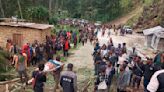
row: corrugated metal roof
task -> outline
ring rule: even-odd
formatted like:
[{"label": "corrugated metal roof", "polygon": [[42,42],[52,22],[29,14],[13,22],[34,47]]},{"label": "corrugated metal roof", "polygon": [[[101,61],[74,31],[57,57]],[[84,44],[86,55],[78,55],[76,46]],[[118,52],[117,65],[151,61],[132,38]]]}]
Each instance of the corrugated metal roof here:
[{"label": "corrugated metal roof", "polygon": [[19,23],[13,22],[0,22],[0,26],[5,26],[18,27],[22,27],[29,28],[42,30],[50,28],[51,28],[55,27],[53,25],[45,24],[29,23],[25,22],[17,22]]},{"label": "corrugated metal roof", "polygon": [[144,35],[152,35],[152,34],[164,31],[164,27],[163,29],[161,26],[158,26],[148,29],[143,30]]}]

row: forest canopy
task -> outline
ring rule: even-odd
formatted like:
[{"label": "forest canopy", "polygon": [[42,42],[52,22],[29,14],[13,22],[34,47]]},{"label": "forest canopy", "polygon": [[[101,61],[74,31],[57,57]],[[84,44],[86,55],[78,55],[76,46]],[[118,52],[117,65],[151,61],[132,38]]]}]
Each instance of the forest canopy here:
[{"label": "forest canopy", "polygon": [[105,22],[110,21],[119,17],[127,13],[133,9],[137,6],[137,2],[138,4],[143,0],[0,0],[0,17],[4,17],[19,16],[17,17],[37,22],[48,22],[47,20],[53,19],[70,17],[71,18],[83,18],[88,20],[97,21],[101,21]]}]

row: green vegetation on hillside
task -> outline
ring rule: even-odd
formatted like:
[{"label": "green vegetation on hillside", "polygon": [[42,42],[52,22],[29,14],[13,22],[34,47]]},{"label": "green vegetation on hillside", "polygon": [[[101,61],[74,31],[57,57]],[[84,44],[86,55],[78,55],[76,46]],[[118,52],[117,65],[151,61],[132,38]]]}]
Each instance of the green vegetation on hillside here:
[{"label": "green vegetation on hillside", "polygon": [[[62,18],[72,17],[73,18],[82,18],[87,19],[93,21],[100,21],[107,22],[117,18],[121,16],[134,9],[134,7],[135,7],[140,4],[142,0],[2,0],[4,1],[0,0],[0,17],[7,17],[16,16],[16,14],[19,18],[23,18],[34,22],[49,22],[53,24],[55,24],[57,19]],[[149,0],[145,0],[147,1]]]},{"label": "green vegetation on hillside", "polygon": [[142,11],[141,13],[136,15],[136,16],[129,20],[127,24],[129,25],[133,25],[134,28],[139,29],[143,29],[152,27],[157,26],[159,25],[164,26],[164,21],[163,23],[164,19],[164,14],[163,16],[164,12],[164,0],[144,0],[143,7],[144,5],[143,9],[143,13]]}]

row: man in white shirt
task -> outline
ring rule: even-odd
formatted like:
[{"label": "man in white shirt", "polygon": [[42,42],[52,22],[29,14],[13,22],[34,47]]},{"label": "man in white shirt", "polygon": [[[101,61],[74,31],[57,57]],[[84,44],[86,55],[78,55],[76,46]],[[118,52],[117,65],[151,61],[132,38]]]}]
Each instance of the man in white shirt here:
[{"label": "man in white shirt", "polygon": [[156,72],[155,72],[150,81],[147,87],[147,90],[150,92],[164,92],[164,77],[163,79],[164,75],[164,63],[162,63],[161,66],[162,69]]}]

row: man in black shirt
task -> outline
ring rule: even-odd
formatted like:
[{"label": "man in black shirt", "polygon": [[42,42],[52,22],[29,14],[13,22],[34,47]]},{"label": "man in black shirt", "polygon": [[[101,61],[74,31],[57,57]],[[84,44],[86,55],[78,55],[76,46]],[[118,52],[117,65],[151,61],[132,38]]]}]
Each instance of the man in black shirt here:
[{"label": "man in black shirt", "polygon": [[39,64],[38,69],[39,67],[39,71],[34,71],[32,75],[33,79],[34,77],[35,82],[33,86],[34,86],[34,92],[44,92],[43,85],[44,87],[44,82],[46,82],[46,76],[44,72],[43,73],[44,65],[45,64]]},{"label": "man in black shirt", "polygon": [[153,60],[152,59],[148,59],[147,62],[148,63],[144,65],[143,70],[144,82],[145,92],[147,92],[146,88],[147,88],[148,83],[149,83],[151,78],[155,71],[157,71],[157,69],[153,63]]},{"label": "man in black shirt", "polygon": [[77,75],[76,75],[74,71],[73,73],[73,64],[69,63],[67,66],[67,71],[64,71],[61,73],[60,84],[63,89],[63,92],[77,92]]},{"label": "man in black shirt", "polygon": [[134,63],[133,72],[133,86],[134,88],[136,83],[137,84],[137,88],[139,88],[142,76],[143,76],[143,63],[141,61],[141,57],[137,56]]}]

